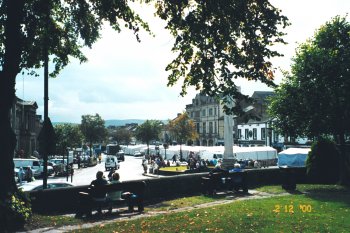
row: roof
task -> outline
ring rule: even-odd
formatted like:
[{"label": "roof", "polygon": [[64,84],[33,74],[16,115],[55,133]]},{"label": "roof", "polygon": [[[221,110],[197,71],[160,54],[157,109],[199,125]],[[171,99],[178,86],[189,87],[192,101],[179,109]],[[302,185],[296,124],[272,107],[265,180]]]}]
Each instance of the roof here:
[{"label": "roof", "polygon": [[261,103],[266,102],[266,98],[274,95],[274,92],[272,91],[255,91],[252,96],[252,98],[254,98],[259,103]]}]

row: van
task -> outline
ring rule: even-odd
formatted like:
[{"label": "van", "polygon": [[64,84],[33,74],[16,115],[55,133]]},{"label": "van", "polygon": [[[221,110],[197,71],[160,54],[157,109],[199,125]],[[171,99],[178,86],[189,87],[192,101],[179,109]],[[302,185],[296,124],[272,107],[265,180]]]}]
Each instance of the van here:
[{"label": "van", "polygon": [[120,166],[118,162],[118,160],[116,156],[107,156],[105,163],[105,170],[107,171],[112,169],[117,170],[118,170]]},{"label": "van", "polygon": [[[42,175],[43,173],[44,168],[41,164],[39,160],[40,159],[28,159],[18,158],[14,158],[13,160],[15,168],[19,168],[22,167],[22,168],[30,166],[33,172],[34,176],[34,177],[38,177]],[[53,172],[53,168],[51,166],[47,166],[47,170],[49,174]]]}]

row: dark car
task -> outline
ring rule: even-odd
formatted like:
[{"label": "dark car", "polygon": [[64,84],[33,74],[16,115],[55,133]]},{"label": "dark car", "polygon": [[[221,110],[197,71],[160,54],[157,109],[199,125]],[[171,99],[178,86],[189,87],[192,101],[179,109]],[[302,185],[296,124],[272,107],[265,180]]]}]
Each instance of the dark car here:
[{"label": "dark car", "polygon": [[123,150],[120,150],[116,155],[116,156],[119,162],[120,161],[125,161],[125,154]]}]

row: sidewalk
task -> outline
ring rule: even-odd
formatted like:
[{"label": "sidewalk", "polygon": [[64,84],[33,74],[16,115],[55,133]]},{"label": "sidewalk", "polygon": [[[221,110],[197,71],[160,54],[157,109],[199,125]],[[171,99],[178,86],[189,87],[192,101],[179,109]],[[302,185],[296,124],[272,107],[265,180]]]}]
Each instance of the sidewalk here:
[{"label": "sidewalk", "polygon": [[[107,224],[112,223],[118,221],[132,220],[140,218],[145,218],[160,215],[193,210],[193,209],[204,208],[210,207],[218,205],[231,203],[240,200],[259,199],[272,197],[277,196],[289,195],[288,193],[278,194],[270,194],[254,190],[250,190],[248,195],[233,194],[233,195],[228,194],[225,199],[206,203],[201,204],[189,207],[185,207],[166,211],[157,211],[158,204],[146,206],[147,209],[151,209],[146,212],[140,213],[136,212],[128,213],[125,208],[119,209],[120,213],[110,215],[108,219],[100,219],[97,217],[95,222],[86,223],[79,225],[73,225],[58,227],[49,227],[37,229],[30,231],[25,231],[32,233],[57,233],[89,228],[101,225],[102,224]],[[73,217],[75,215],[68,215]],[[219,195],[224,193],[218,193]],[[151,211],[153,207],[154,211]],[[116,210],[114,208],[114,213]]]}]

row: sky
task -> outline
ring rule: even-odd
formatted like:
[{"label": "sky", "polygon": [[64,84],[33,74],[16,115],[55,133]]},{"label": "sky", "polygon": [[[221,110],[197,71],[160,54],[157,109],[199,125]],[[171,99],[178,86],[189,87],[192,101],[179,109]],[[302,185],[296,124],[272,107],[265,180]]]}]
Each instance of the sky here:
[{"label": "sky", "polygon": [[[180,97],[181,82],[172,87],[167,87],[167,80],[168,74],[165,70],[166,65],[175,57],[171,50],[173,39],[164,28],[164,23],[157,19],[153,18],[153,10],[143,7],[136,7],[136,11],[149,23],[154,36],[144,33],[140,34],[141,43],[137,42],[132,32],[127,30],[117,33],[108,27],[104,27],[101,39],[90,48],[83,49],[89,61],[82,64],[74,60],[62,71],[58,77],[49,80],[49,116],[52,122],[63,122],[80,123],[82,115],[98,113],[104,120],[117,119],[154,119],[163,120],[172,119],[185,110],[186,105],[191,103],[196,94],[195,89],[190,89],[185,97]],[[282,14],[288,17],[291,25],[283,31],[287,33],[284,38],[289,44],[276,47],[285,57],[273,59],[274,67],[284,70],[289,70],[292,58],[298,45],[314,35],[316,29],[336,15],[345,16],[350,10],[350,0],[270,0],[271,4],[282,10]],[[19,98],[30,101],[36,101],[38,105],[37,114],[43,115],[43,108],[44,82],[42,69],[39,77],[30,77],[19,74],[16,79],[16,94]],[[238,80],[236,84],[240,86],[243,94],[251,95],[255,91],[267,91],[272,90],[265,85],[254,81]],[[275,79],[276,84],[281,83],[282,77],[281,72],[276,72]]]}]

